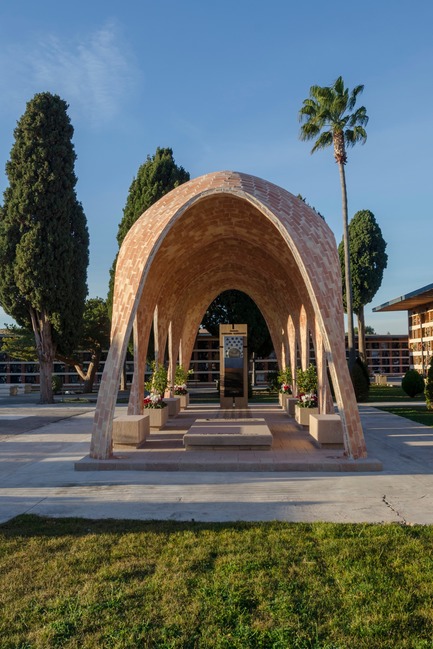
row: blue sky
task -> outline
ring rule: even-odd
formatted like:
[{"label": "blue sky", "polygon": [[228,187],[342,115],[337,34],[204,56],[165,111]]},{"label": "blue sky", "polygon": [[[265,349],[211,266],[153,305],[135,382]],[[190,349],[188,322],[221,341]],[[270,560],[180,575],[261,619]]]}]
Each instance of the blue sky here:
[{"label": "blue sky", "polygon": [[[313,84],[328,85],[341,75],[349,87],[364,83],[365,89],[358,102],[366,106],[369,117],[367,144],[350,149],[346,168],[350,215],[363,208],[373,211],[388,244],[389,262],[380,291],[366,310],[366,321],[379,333],[407,333],[406,313],[372,314],[371,307],[432,283],[433,185],[431,159],[433,132],[431,126],[433,86],[433,4],[428,0],[366,0],[361,4],[348,1],[236,0],[92,0],[63,3],[56,0],[0,0],[0,196],[8,184],[4,170],[13,142],[13,129],[35,92],[50,91],[67,100],[75,134],[77,193],[87,216],[91,242],[88,276],[89,296],[107,296],[108,271],[117,250],[116,233],[131,182],[142,162],[160,146],[173,148],[175,160],[195,177],[213,171],[228,169],[255,174],[302,196],[324,215],[339,244],[342,234],[341,199],[338,171],[330,149],[310,155],[311,144],[299,141],[298,111]],[[11,321],[0,309],[0,326]]]}]

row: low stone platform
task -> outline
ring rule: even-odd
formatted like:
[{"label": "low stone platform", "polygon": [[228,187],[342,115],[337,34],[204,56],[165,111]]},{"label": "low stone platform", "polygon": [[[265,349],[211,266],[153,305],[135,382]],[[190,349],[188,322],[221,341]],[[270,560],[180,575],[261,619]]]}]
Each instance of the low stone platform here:
[{"label": "low stone platform", "polygon": [[310,417],[309,433],[321,447],[334,448],[344,448],[343,433],[342,425],[340,415],[336,414],[312,414]]},{"label": "low stone platform", "polygon": [[149,417],[148,413],[143,415],[126,415],[117,417],[113,421],[113,442],[114,446],[132,446],[138,448],[144,443],[150,432]]},{"label": "low stone platform", "polygon": [[272,435],[264,419],[260,418],[232,419],[197,419],[184,436],[183,441],[185,449],[190,451],[199,450],[270,450],[272,446]]}]

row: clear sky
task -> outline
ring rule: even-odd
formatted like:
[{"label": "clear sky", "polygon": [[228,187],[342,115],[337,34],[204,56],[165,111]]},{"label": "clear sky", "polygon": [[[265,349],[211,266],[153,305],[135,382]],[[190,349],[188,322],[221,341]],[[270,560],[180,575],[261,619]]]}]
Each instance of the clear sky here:
[{"label": "clear sky", "polygon": [[[346,168],[350,216],[362,208],[373,211],[388,244],[389,262],[380,291],[366,310],[366,322],[379,333],[407,333],[406,312],[373,315],[370,308],[432,282],[433,184],[431,159],[433,148],[432,110],[433,102],[433,2],[426,0],[311,1],[275,0],[79,0],[64,2],[57,0],[0,0],[0,197],[8,183],[4,169],[12,147],[14,126],[35,92],[50,91],[67,100],[75,134],[77,193],[87,216],[90,235],[89,297],[106,297],[110,267],[117,250],[116,234],[130,185],[141,163],[159,146],[173,148],[175,160],[195,177],[214,171],[228,169],[257,175],[300,195],[325,216],[339,244],[342,234],[341,199],[338,171],[330,149],[310,155],[311,143],[299,141],[298,112],[312,84],[330,85],[340,74],[348,87],[365,84],[359,103],[366,106],[369,117],[367,144],[349,150]],[[11,321],[0,309],[0,326]]]}]

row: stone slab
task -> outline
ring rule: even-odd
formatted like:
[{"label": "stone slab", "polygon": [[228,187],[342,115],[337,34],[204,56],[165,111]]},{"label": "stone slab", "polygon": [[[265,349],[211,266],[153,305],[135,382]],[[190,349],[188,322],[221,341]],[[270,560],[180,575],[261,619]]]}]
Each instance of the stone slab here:
[{"label": "stone slab", "polygon": [[127,415],[118,417],[113,420],[113,444],[116,446],[122,445],[133,446],[137,448],[145,441],[150,431],[149,414],[145,414],[143,415]]},{"label": "stone slab", "polygon": [[247,419],[216,419],[211,420],[197,419],[184,436],[183,443],[186,450],[269,450],[272,445],[272,435],[264,419],[247,418]]},{"label": "stone slab", "polygon": [[336,414],[311,414],[309,421],[309,433],[321,446],[339,448],[343,448],[344,444],[342,424],[340,415]]}]

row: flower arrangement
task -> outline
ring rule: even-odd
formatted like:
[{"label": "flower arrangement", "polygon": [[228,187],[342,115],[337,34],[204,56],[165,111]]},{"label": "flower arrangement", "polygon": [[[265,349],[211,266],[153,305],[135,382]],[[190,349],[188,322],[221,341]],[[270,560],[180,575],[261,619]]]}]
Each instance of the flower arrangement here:
[{"label": "flower arrangement", "polygon": [[187,384],[188,377],[192,374],[193,370],[191,369],[187,371],[181,365],[177,365],[175,372],[175,384],[173,390],[175,395],[184,395],[188,393]]},{"label": "flower arrangement", "polygon": [[185,383],[180,385],[176,384],[174,386],[174,394],[177,395],[184,395],[188,393],[187,386]]},{"label": "flower arrangement", "polygon": [[318,402],[317,395],[314,393],[300,393],[297,397],[299,406],[305,408],[317,408]]},{"label": "flower arrangement", "polygon": [[317,374],[316,369],[311,363],[308,368],[305,370],[298,368],[296,374],[299,393],[297,396],[299,406],[305,408],[317,408]]},{"label": "flower arrangement", "polygon": [[292,373],[290,367],[286,367],[286,368],[280,371],[278,375],[279,391],[284,394],[292,394]]},{"label": "flower arrangement", "polygon": [[159,394],[152,392],[149,395],[144,398],[143,405],[144,408],[163,408],[167,406],[167,403],[163,401],[162,397]]},{"label": "flower arrangement", "polygon": [[162,365],[157,365],[154,361],[152,364],[152,375],[149,381],[145,382],[145,387],[149,394],[144,398],[143,405],[144,408],[163,408],[168,405],[162,400],[167,386],[167,369]]}]

